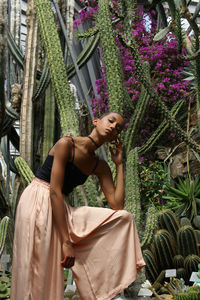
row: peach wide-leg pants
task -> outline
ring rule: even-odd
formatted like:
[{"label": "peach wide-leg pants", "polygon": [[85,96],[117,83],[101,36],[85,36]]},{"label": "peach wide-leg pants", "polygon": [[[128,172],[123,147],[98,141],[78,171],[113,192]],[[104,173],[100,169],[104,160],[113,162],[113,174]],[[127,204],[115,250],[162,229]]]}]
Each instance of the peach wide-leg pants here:
[{"label": "peach wide-leg pants", "polygon": [[[74,244],[76,261],[72,269],[74,279],[81,298],[81,300],[110,300],[133,282],[136,278],[138,271],[145,265],[141,251],[136,227],[132,216],[124,210],[117,211],[105,208],[85,207],[72,207],[66,203],[66,214],[68,225],[68,230],[71,240]],[[49,184],[36,178],[24,191],[20,199],[17,210],[13,251],[12,273],[11,296],[10,300],[63,300],[64,296],[64,286],[63,269],[60,263],[61,259],[61,243],[52,216],[52,212],[49,189]]]}]

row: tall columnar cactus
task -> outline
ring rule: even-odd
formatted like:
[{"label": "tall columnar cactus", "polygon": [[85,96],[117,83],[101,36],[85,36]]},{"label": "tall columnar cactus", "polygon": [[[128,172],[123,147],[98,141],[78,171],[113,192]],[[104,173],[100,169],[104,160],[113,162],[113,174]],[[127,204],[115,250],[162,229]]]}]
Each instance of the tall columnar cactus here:
[{"label": "tall columnar cactus", "polygon": [[103,57],[105,65],[106,71],[106,77],[108,90],[109,106],[109,110],[112,111],[122,113],[123,104],[125,96],[127,96],[123,82],[122,78],[122,74],[117,47],[114,40],[113,34],[112,23],[110,18],[109,1],[107,0],[98,0],[98,9],[99,9],[97,17],[97,26],[99,30],[101,44],[103,52]]},{"label": "tall columnar cactus", "polygon": [[141,241],[141,245],[142,249],[144,249],[150,245],[153,239],[155,231],[157,228],[157,211],[155,207],[154,206],[150,206],[147,212],[146,221],[145,230],[142,242]]},{"label": "tall columnar cactus", "polygon": [[22,157],[17,157],[14,162],[15,162],[15,164],[20,175],[24,179],[27,184],[28,184],[33,180],[34,176],[33,172],[32,171],[26,162]]},{"label": "tall columnar cactus", "polygon": [[154,257],[152,253],[149,249],[145,249],[143,252],[143,257],[145,261],[146,264],[145,269],[146,275],[148,279],[152,283],[154,283],[159,274],[158,266]]},{"label": "tall columnar cactus", "polygon": [[65,133],[70,131],[77,136],[78,132],[78,119],[76,115],[75,109],[75,105],[73,97],[71,93],[66,71],[65,65],[62,52],[61,45],[57,31],[56,25],[55,23],[50,1],[46,0],[42,1],[38,0],[34,0],[36,8],[38,18],[39,22],[40,30],[46,53],[53,87],[59,111],[62,135],[65,135]]},{"label": "tall columnar cactus", "polygon": [[153,85],[149,84],[149,83],[144,71],[144,69],[139,56],[136,43],[131,31],[131,28],[127,28],[126,35],[126,39],[122,38],[121,36],[121,40],[125,45],[125,46],[130,48],[132,53],[136,68],[136,72],[139,78],[141,83],[145,86],[148,93],[150,97],[154,100],[155,104],[160,112],[161,112],[164,118],[168,121],[169,125],[181,140],[188,144],[191,148],[196,150],[196,151],[200,152],[200,146],[192,139],[185,132],[176,121],[175,119],[162,100],[154,91]]},{"label": "tall columnar cactus", "polygon": [[50,82],[49,85],[46,90],[45,95],[45,104],[44,123],[44,129],[43,142],[42,161],[44,162],[45,159],[50,149],[53,145],[54,141],[54,137],[55,119],[55,102],[53,90],[52,85]]},{"label": "tall columnar cactus", "polygon": [[21,33],[20,35],[21,27],[21,0],[11,0],[11,26],[10,30],[14,38],[17,45],[20,46],[20,39]]},{"label": "tall columnar cactus", "polygon": [[158,230],[154,236],[154,239],[152,244],[151,245],[152,252],[154,256],[156,259],[157,263],[160,268],[160,270],[165,270],[163,269],[171,268],[172,265],[173,267],[173,258],[176,252],[175,248],[175,244],[172,237],[167,230],[161,229],[162,230]]},{"label": "tall columnar cactus", "polygon": [[190,226],[184,226],[180,228],[177,234],[178,239],[178,246],[179,254],[181,254],[184,258],[189,255],[192,254],[198,255],[198,250],[197,239],[194,229]]},{"label": "tall columnar cactus", "polygon": [[138,172],[138,165],[139,161],[137,147],[130,151],[127,158],[126,167],[126,186],[125,184],[126,196],[125,209],[131,213],[132,213],[135,219],[136,225],[139,230],[140,220],[141,209],[140,196],[140,182]]},{"label": "tall columnar cactus", "polygon": [[27,17],[26,21],[27,25],[26,51],[25,58],[24,78],[23,85],[23,90],[21,107],[20,122],[20,154],[25,160],[30,167],[32,167],[32,146],[33,122],[32,113],[33,115],[32,106],[32,102],[33,92],[36,75],[36,64],[37,48],[38,28],[33,0],[29,0],[28,4],[27,13]]},{"label": "tall columnar cactus", "polygon": [[[150,98],[144,86],[142,85],[140,96],[138,100],[133,114],[130,119],[128,128],[126,132],[125,137],[124,143],[126,144],[126,151],[128,154],[133,144],[135,147],[136,136],[137,138],[137,133],[140,128],[141,123],[143,119],[149,99]],[[145,72],[148,78],[150,79],[149,69],[150,67],[148,62],[144,62],[143,64]]]},{"label": "tall columnar cactus", "polygon": [[0,138],[1,140],[1,135],[2,133],[4,120],[5,112],[5,102],[4,87],[5,77],[6,57],[6,34],[7,14],[7,2],[6,0],[2,0],[0,3]]},{"label": "tall columnar cactus", "polygon": [[172,235],[175,242],[177,241],[177,233],[180,227],[178,220],[176,216],[173,212],[172,210],[167,209],[160,211],[158,214],[158,226],[160,229],[164,229],[168,230],[171,235]]},{"label": "tall columnar cactus", "polygon": [[9,217],[5,216],[0,222],[0,258],[3,251],[5,245],[7,230],[9,221]]},{"label": "tall columnar cactus", "polygon": [[87,198],[88,205],[91,206],[98,206],[98,201],[97,203],[98,196],[97,189],[94,183],[94,181],[92,177],[93,176],[89,176],[87,180],[83,185],[84,191]]}]

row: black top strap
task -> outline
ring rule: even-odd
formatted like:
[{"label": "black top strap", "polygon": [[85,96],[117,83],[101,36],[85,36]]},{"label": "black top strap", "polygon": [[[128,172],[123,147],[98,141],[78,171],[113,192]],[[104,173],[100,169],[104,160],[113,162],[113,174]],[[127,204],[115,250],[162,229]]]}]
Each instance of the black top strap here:
[{"label": "black top strap", "polygon": [[75,152],[75,143],[73,137],[71,137],[73,143],[73,147],[72,158],[71,162],[73,163],[74,162]]}]

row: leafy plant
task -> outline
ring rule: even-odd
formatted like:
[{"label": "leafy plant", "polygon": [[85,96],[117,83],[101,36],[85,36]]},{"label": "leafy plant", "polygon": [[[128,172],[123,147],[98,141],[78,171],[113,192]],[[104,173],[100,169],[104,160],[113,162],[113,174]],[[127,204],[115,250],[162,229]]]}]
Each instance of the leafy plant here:
[{"label": "leafy plant", "polygon": [[163,204],[164,204],[162,200],[163,199],[164,189],[168,182],[168,174],[163,163],[158,161],[154,161],[156,162],[153,162],[147,167],[141,164],[140,165],[140,169],[141,189],[141,193],[142,205],[145,205],[150,202],[154,204],[158,209],[161,209]]},{"label": "leafy plant", "polygon": [[184,179],[178,178],[178,183],[176,183],[174,188],[172,185],[166,185],[164,190],[167,195],[165,196],[164,194],[163,198],[167,200],[167,206],[175,210],[176,214],[179,216],[187,216],[191,221],[195,215],[196,217],[198,209],[200,209],[200,179],[196,177],[193,181],[188,178]]}]

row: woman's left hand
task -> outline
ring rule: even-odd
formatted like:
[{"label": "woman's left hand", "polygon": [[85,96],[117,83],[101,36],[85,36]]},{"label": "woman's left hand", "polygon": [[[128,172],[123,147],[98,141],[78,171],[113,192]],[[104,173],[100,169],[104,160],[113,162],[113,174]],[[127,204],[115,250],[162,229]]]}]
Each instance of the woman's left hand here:
[{"label": "woman's left hand", "polygon": [[123,155],[122,154],[122,142],[119,137],[116,140],[111,143],[111,144],[115,146],[113,147],[109,147],[109,149],[111,153],[111,157],[113,162],[117,165],[121,164],[122,162]]}]

